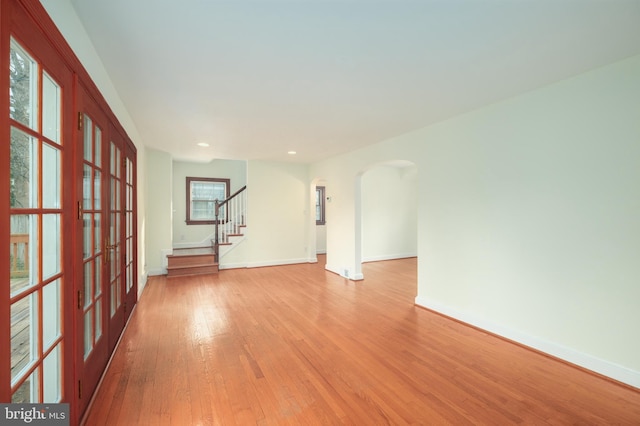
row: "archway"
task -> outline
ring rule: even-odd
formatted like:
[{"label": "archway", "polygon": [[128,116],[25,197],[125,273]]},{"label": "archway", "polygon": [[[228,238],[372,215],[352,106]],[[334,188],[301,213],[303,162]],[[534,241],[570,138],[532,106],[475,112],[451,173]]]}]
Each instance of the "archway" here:
[{"label": "archway", "polygon": [[356,276],[362,277],[362,262],[389,260],[417,256],[417,166],[412,161],[397,160],[376,163],[364,168],[356,177],[354,200],[355,204],[355,254]]},{"label": "archway", "polygon": [[323,259],[326,259],[327,249],[327,223],[326,219],[327,215],[327,180],[320,178],[316,178],[311,181],[310,188],[309,213],[309,262],[319,261],[318,255],[325,255]]}]

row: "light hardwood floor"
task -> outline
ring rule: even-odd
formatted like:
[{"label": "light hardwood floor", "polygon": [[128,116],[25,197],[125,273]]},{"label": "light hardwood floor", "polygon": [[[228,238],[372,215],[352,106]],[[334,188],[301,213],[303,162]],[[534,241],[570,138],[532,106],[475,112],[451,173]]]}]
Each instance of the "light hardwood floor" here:
[{"label": "light hardwood floor", "polygon": [[323,263],[222,271],[216,276],[175,278],[151,277],[87,416],[86,425],[255,425],[414,424],[445,425],[575,424],[586,425],[640,425],[640,392],[596,376],[416,306],[416,258],[364,264],[365,281],[352,282],[324,270]]}]

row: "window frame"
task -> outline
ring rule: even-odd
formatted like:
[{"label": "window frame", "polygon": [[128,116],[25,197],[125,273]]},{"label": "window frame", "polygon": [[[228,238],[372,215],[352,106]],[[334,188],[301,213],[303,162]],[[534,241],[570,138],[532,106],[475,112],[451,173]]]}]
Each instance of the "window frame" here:
[{"label": "window frame", "polygon": [[325,186],[316,186],[316,201],[317,201],[315,205],[317,209],[319,204],[320,210],[320,218],[318,218],[317,210],[316,211],[316,225],[325,225],[326,223],[325,206],[326,202],[325,193]]},{"label": "window frame", "polygon": [[[192,203],[191,194],[191,184],[194,182],[212,182],[223,183],[225,186],[225,199],[228,199],[230,195],[230,179],[226,178],[196,177],[188,177],[186,179],[186,219],[185,221],[187,225],[207,225],[216,223],[216,219],[193,219],[191,213],[191,207]],[[220,215],[225,217],[218,220],[218,223],[223,223],[226,219],[226,210]],[[218,201],[224,201],[223,199]]]}]

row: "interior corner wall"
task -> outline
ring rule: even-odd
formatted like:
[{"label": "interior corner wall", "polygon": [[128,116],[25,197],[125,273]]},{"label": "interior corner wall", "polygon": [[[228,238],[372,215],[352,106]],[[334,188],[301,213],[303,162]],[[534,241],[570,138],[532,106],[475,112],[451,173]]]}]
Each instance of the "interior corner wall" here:
[{"label": "interior corner wall", "polygon": [[146,204],[149,213],[144,218],[147,231],[145,241],[145,246],[146,269],[149,275],[158,275],[166,273],[164,261],[166,254],[172,249],[172,213],[171,209],[172,201],[172,159],[170,154],[157,150],[146,148],[146,162],[145,166],[147,171]]},{"label": "interior corner wall", "polygon": [[640,56],[635,56],[360,150],[311,165],[312,175],[321,176],[346,188],[333,198],[345,207],[330,210],[331,220],[327,236],[327,263],[337,266],[353,262],[354,244],[344,237],[355,233],[353,180],[365,165],[391,159],[411,160],[418,166],[418,304],[504,336],[631,385],[640,388],[640,339],[636,339],[640,315],[637,303],[640,298],[640,220],[640,69]]},{"label": "interior corner wall", "polygon": [[415,166],[403,167],[398,167],[387,165],[381,165],[374,167],[363,174],[361,180],[362,213],[361,217],[362,237],[362,262],[413,257],[417,255],[417,175]]},{"label": "interior corner wall", "polygon": [[173,204],[173,247],[190,247],[202,245],[209,246],[214,233],[214,225],[186,225],[186,177],[222,178],[230,180],[230,194],[232,194],[247,184],[247,163],[243,160],[232,160],[216,159],[206,163],[201,163],[178,161],[173,162],[172,200]]},{"label": "interior corner wall", "polygon": [[299,263],[306,263],[311,254],[315,257],[315,247],[309,246],[309,192],[308,166],[299,164],[263,161],[249,161],[247,168],[248,213],[247,218],[248,238],[246,242],[247,266],[252,267]]}]

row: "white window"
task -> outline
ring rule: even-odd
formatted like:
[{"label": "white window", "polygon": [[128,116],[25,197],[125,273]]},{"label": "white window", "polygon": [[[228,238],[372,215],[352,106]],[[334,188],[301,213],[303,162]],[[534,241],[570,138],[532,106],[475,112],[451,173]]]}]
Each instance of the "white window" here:
[{"label": "white window", "polygon": [[[186,177],[186,192],[187,196],[186,205],[186,222],[188,225],[199,224],[214,224],[216,219],[215,203],[217,199],[220,203],[229,197],[230,179],[210,178]],[[226,211],[223,206],[219,212],[218,220],[222,221],[226,220]]]}]

